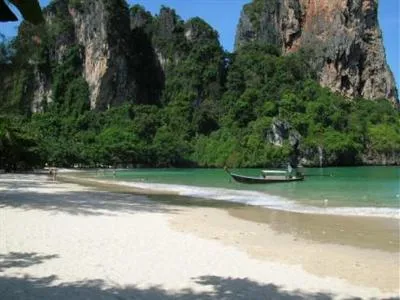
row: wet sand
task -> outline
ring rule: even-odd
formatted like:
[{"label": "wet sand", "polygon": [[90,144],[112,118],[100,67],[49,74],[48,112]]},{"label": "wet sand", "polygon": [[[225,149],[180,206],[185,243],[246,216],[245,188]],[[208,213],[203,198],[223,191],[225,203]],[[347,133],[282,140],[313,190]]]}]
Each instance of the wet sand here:
[{"label": "wet sand", "polygon": [[118,183],[94,178],[83,178],[81,173],[76,176],[63,176],[59,179],[64,182],[82,184],[93,187],[112,192],[129,193],[141,195],[148,195],[153,200],[165,204],[172,205],[202,207],[214,207],[226,209],[230,215],[237,218],[254,222],[268,224],[270,228],[279,233],[290,234],[296,237],[312,241],[386,251],[395,253],[400,251],[400,219],[396,219],[375,217],[353,216],[346,216],[322,214],[301,213],[286,211],[276,210],[223,201],[210,200],[181,196],[176,193],[118,185]]},{"label": "wet sand", "polygon": [[296,237],[318,242],[352,246],[362,248],[380,250],[396,253],[400,251],[400,219],[395,219],[372,217],[327,215],[307,214],[292,212],[272,210],[258,207],[245,207],[228,209],[229,214],[233,216],[241,219],[255,222],[268,224],[271,228],[279,233],[290,234]]},{"label": "wet sand", "polygon": [[[273,227],[263,222],[257,222],[255,216],[260,217],[252,208],[241,208],[224,210],[211,208],[192,208],[170,220],[172,225],[176,230],[186,233],[191,233],[203,238],[218,240],[226,245],[233,246],[245,251],[252,257],[301,267],[308,272],[321,278],[328,277],[340,278],[357,285],[369,287],[377,287],[381,290],[400,293],[400,250],[390,247],[390,251],[386,251],[381,247],[379,233],[375,231],[370,237],[367,248],[359,246],[364,244],[357,235],[352,242],[348,236],[329,238],[330,234],[318,241],[317,233],[320,229],[315,228],[311,230],[314,234],[312,239],[304,238],[296,234],[285,232],[286,225],[284,220],[275,221]],[[302,225],[302,228],[309,226],[318,226],[312,216],[303,215],[300,219],[310,217],[311,221],[306,225]],[[276,212],[262,212],[268,214],[279,216]],[[237,214],[241,219],[231,217]],[[348,243],[334,243],[338,240]],[[344,226],[340,228],[351,229]],[[287,214],[289,219],[291,214]]]}]

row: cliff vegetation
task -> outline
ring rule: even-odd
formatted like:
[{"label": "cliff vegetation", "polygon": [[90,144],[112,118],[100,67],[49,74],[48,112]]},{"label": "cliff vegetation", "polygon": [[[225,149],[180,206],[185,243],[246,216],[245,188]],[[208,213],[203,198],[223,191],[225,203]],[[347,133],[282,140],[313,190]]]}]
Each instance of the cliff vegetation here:
[{"label": "cliff vegetation", "polygon": [[[198,18],[183,21],[172,8],[162,7],[159,14],[154,16],[140,6],[126,7],[124,3],[116,3],[105,0],[97,1],[57,0],[46,11],[46,25],[36,27],[23,23],[16,38],[10,41],[4,40],[0,43],[0,132],[0,169],[13,170],[45,165],[94,167],[99,166],[147,166],[156,167],[183,166],[222,167],[226,165],[236,167],[254,167],[279,166],[289,161],[310,166],[378,164],[400,164],[400,115],[389,100],[373,101],[360,98],[349,99],[320,86],[317,75],[310,66],[310,54],[301,51],[283,56],[280,48],[260,41],[246,44],[232,53],[224,51],[218,39],[218,33],[202,19]],[[90,5],[106,9],[102,17],[108,25],[92,36],[87,36],[90,19],[85,17]],[[118,23],[128,27],[115,27],[117,16],[124,19]],[[103,48],[105,54],[92,49],[93,45]]]}]

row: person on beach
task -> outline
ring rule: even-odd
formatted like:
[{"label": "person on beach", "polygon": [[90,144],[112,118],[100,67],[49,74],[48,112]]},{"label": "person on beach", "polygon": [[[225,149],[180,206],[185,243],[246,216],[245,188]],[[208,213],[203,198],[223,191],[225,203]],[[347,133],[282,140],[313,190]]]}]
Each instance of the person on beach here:
[{"label": "person on beach", "polygon": [[52,176],[52,180],[55,181],[56,181],[57,177],[57,168],[53,167],[54,168],[50,168],[49,173],[50,176]]}]

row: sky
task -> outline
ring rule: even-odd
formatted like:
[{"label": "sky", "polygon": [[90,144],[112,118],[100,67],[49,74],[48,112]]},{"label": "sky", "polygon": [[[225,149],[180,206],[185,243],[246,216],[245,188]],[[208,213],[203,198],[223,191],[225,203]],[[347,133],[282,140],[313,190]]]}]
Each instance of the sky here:
[{"label": "sky", "polygon": [[[247,0],[151,0],[128,0],[129,4],[141,4],[154,15],[158,13],[162,4],[175,9],[177,13],[185,20],[197,16],[202,18],[218,31],[220,36],[220,41],[224,48],[231,51],[233,48],[236,28],[239,18],[242,6],[251,1]],[[385,48],[388,63],[395,77],[398,89],[400,92],[400,0],[379,0],[379,21],[383,34]],[[2,23],[0,26],[0,32],[6,36],[12,36],[16,34],[18,23],[14,22],[10,23]],[[41,6],[45,6],[51,1],[47,0],[40,0]]]}]

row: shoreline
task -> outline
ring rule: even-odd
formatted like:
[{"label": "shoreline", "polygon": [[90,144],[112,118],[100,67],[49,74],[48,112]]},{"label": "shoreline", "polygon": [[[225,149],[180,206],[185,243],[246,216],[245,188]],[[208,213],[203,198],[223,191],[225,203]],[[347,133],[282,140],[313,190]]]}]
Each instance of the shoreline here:
[{"label": "shoreline", "polygon": [[307,213],[285,210],[274,209],[253,205],[248,205],[241,203],[183,196],[178,193],[166,192],[161,190],[143,189],[122,185],[117,182],[88,178],[84,178],[77,176],[63,176],[59,179],[64,182],[80,184],[103,189],[112,192],[118,192],[150,196],[148,197],[154,201],[169,205],[175,205],[183,207],[189,206],[198,207],[220,208],[228,212],[232,217],[257,223],[262,223],[266,224],[278,233],[291,234],[297,237],[316,242],[353,246],[360,248],[380,250],[394,253],[400,250],[400,219],[385,217],[363,216],[352,216],[329,214]]},{"label": "shoreline", "polygon": [[[87,298],[115,299],[117,293],[121,299],[139,298],[176,299],[219,299],[230,295],[229,299],[275,299],[292,297],[296,299],[345,299],[359,297],[364,299],[395,297],[399,295],[399,252],[384,251],[307,239],[292,232],[277,231],[274,226],[280,226],[293,217],[289,214],[286,219],[273,215],[279,220],[278,225],[257,221],[248,210],[253,208],[247,206],[221,207],[216,208],[179,206],[150,200],[153,196],[139,196],[127,191],[120,193],[104,191],[70,183],[53,182],[44,177],[16,175],[9,180],[3,180],[6,176],[0,176],[0,228],[0,258],[0,294],[11,296],[13,290],[23,291],[19,299],[28,299],[34,295],[41,299],[50,299],[56,295],[66,295],[71,299],[87,292]],[[241,212],[252,221],[234,216],[235,212]]]},{"label": "shoreline", "polygon": [[[242,189],[233,189],[214,187],[209,187],[199,186],[137,181],[129,181],[106,179],[102,179],[95,177],[85,177],[81,176],[83,173],[77,174],[79,176],[63,176],[65,182],[80,183],[86,184],[90,186],[107,186],[113,189],[147,195],[174,195],[196,199],[203,199],[213,201],[218,201],[228,203],[236,203],[240,205],[256,207],[294,213],[328,216],[362,217],[383,218],[400,220],[400,208],[384,207],[350,207],[324,206],[324,203],[320,206],[310,205],[276,195],[270,194],[265,192]],[[267,200],[267,205],[264,200]]]}]

